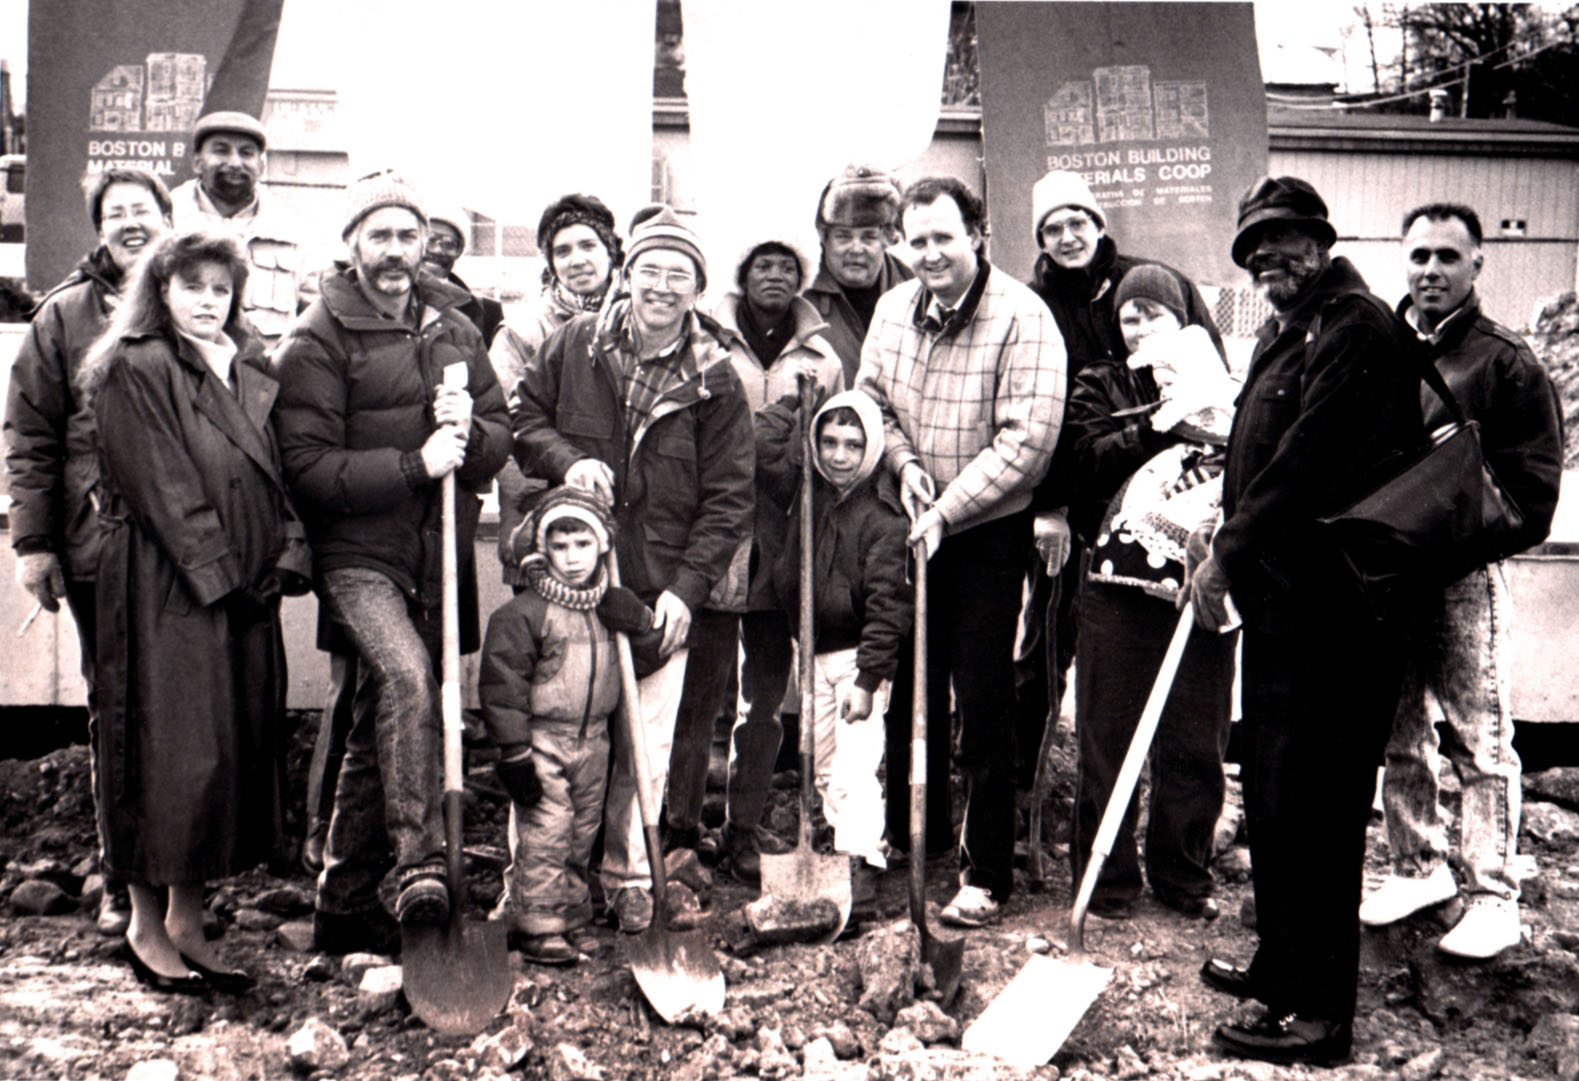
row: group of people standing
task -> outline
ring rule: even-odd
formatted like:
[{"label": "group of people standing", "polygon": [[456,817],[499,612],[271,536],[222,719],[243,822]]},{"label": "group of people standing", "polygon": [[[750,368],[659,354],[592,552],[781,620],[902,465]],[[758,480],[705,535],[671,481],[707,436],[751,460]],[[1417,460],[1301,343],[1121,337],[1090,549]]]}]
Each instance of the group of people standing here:
[{"label": "group of people standing", "polygon": [[[1144,890],[1188,917],[1215,916],[1211,863],[1239,648],[1246,804],[1260,944],[1250,965],[1208,960],[1207,984],[1268,1006],[1260,1020],[1220,1025],[1214,1038],[1231,1053],[1282,1061],[1334,1061],[1349,1054],[1361,924],[1387,923],[1456,893],[1435,813],[1435,743],[1422,698],[1431,689],[1457,734],[1470,907],[1442,948],[1487,957],[1518,942],[1514,848],[1519,790],[1505,686],[1506,585],[1495,562],[1401,610],[1377,611],[1354,587],[1317,520],[1360,497],[1382,464],[1421,447],[1442,411],[1418,372],[1433,361],[1482,429],[1486,456],[1525,515],[1524,547],[1546,535],[1561,473],[1561,420],[1550,384],[1522,341],[1478,311],[1481,225],[1468,207],[1427,203],[1403,222],[1410,294],[1394,313],[1340,256],[1321,195],[1298,177],[1265,178],[1243,196],[1231,254],[1274,309],[1238,379],[1196,284],[1169,266],[1118,252],[1103,209],[1079,174],[1050,172],[1030,192],[1039,257],[1028,284],[988,260],[986,205],[964,182],[935,176],[903,188],[881,169],[853,165],[829,181],[814,210],[821,258],[766,234],[723,270],[735,285],[705,311],[706,248],[684,215],[660,205],[636,213],[625,235],[595,195],[567,194],[542,213],[543,292],[517,313],[471,293],[453,271],[467,228],[389,171],[348,186],[343,261],[311,278],[257,190],[267,135],[251,116],[204,116],[193,136],[198,178],[174,192],[135,169],[98,173],[87,194],[100,245],[41,305],[12,373],[5,424],[19,584],[52,610],[65,598],[83,636],[104,871],[131,897],[127,922],[107,889],[100,928],[121,933],[137,977],[160,990],[247,989],[202,937],[203,884],[268,858],[279,828],[284,672],[278,598],[316,590],[334,683],[313,768],[307,858],[318,871],[314,936],[326,952],[398,949],[398,928],[449,918],[439,791],[440,480],[456,478],[462,650],[482,650],[479,700],[511,808],[504,910],[530,960],[571,964],[590,947],[595,894],[621,931],[643,931],[655,916],[635,786],[644,773],[662,797],[666,845],[701,849],[738,878],[756,880],[806,559],[813,566],[814,648],[816,779],[833,849],[850,856],[858,918],[893,860],[954,852],[960,878],[940,918],[968,929],[995,922],[1012,893],[1017,787],[1026,788],[1074,660],[1079,766],[1070,856],[1077,879],[1179,609],[1191,607],[1195,624],[1154,745],[1143,875],[1133,805],[1092,899],[1097,916],[1126,918]],[[517,594],[481,626],[472,556],[481,498],[498,479],[502,574]],[[1361,905],[1363,838],[1384,751],[1388,831],[1401,874]],[[739,677],[723,830],[707,835],[700,814],[713,730]],[[914,694],[928,702],[926,853],[908,848],[909,716]],[[632,640],[646,770],[617,736],[619,634]],[[914,561],[928,562],[926,687],[912,685]],[[810,455],[812,551],[801,552],[799,484]]]}]

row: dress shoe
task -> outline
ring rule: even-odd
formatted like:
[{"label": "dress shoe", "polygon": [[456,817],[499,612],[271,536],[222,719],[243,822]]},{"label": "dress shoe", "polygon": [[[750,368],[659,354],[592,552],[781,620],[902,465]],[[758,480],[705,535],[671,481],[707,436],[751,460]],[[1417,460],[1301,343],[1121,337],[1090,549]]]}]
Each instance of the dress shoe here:
[{"label": "dress shoe", "polygon": [[1201,896],[1154,889],[1154,896],[1162,905],[1188,917],[1200,919],[1209,922],[1219,918],[1220,910],[1215,900],[1210,896]]},{"label": "dress shoe", "polygon": [[1437,949],[1447,955],[1468,961],[1485,961],[1520,943],[1521,933],[1517,900],[1481,895],[1471,899],[1461,920],[1438,943]]},{"label": "dress shoe", "polygon": [[210,985],[201,975],[190,972],[181,976],[166,976],[155,971],[145,964],[128,938],[124,943],[124,956],[139,983],[155,992],[196,995],[206,993]]},{"label": "dress shoe", "polygon": [[216,990],[230,994],[244,994],[252,990],[256,985],[254,977],[244,969],[213,969],[197,961],[182,951],[180,955],[185,964]]},{"label": "dress shoe", "polygon": [[1453,898],[1457,893],[1457,887],[1450,868],[1445,864],[1440,864],[1426,877],[1410,877],[1390,874],[1377,889],[1363,899],[1359,909],[1359,922],[1368,927],[1382,927],[1398,922],[1422,910],[1442,903]]},{"label": "dress shoe", "polygon": [[1213,957],[1208,959],[1200,968],[1200,978],[1205,985],[1214,990],[1242,999],[1250,999],[1258,997],[1248,967],[1239,966],[1218,958]]},{"label": "dress shoe", "polygon": [[129,904],[123,892],[106,886],[99,903],[95,921],[95,927],[99,933],[108,937],[124,936],[129,926],[130,918]]},{"label": "dress shoe", "polygon": [[1296,1013],[1269,1010],[1255,1022],[1219,1025],[1213,1033],[1214,1042],[1229,1052],[1244,1057],[1281,1064],[1302,1063],[1332,1067],[1349,1060],[1352,1042],[1352,1027],[1350,1023],[1305,1017]]}]

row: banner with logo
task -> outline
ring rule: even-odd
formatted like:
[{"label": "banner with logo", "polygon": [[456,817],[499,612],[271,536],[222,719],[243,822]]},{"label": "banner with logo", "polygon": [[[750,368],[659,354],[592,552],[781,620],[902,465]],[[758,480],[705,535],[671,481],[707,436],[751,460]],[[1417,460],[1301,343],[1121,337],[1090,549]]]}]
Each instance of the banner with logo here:
[{"label": "banner with logo", "polygon": [[27,281],[35,291],[51,288],[98,242],[82,200],[84,175],[116,167],[140,167],[156,173],[172,188],[190,177],[190,133],[205,104],[261,116],[283,0],[31,0],[28,16],[28,165],[26,205]]},{"label": "banner with logo", "polygon": [[984,152],[994,261],[1019,278],[1028,277],[1038,250],[1033,232],[1031,190],[1036,180],[1053,169],[1082,174],[1108,219],[1108,231],[1124,254],[1153,257],[1175,266],[1204,284],[1231,285],[1243,278],[1229,257],[1238,196],[1267,169],[1266,107],[1251,4],[1247,3],[984,3],[976,5]]}]

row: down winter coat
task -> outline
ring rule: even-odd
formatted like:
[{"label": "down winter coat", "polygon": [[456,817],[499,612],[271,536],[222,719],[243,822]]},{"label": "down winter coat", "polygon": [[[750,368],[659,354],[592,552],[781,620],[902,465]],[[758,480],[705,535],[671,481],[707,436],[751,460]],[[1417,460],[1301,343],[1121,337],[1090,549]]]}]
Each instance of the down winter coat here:
[{"label": "down winter coat", "polygon": [[529,742],[535,725],[552,724],[587,735],[590,731],[603,730],[620,697],[620,682],[612,638],[593,610],[576,610],[549,601],[530,587],[496,610],[488,621],[479,675],[479,694],[489,737],[499,747]]},{"label": "down winter coat", "polygon": [[166,330],[124,341],[92,403],[100,441],[103,540],[97,576],[98,682],[96,793],[105,831],[106,870],[135,883],[194,884],[238,873],[271,856],[280,816],[285,672],[277,600],[280,589],[303,593],[311,570],[303,533],[287,499],[268,417],[279,387],[265,372],[259,345],[239,337],[234,392],[208,367],[191,343]]},{"label": "down winter coat", "polygon": [[428,478],[419,450],[436,427],[431,403],[445,367],[464,363],[474,412],[465,459],[456,473],[462,650],[476,650],[479,637],[473,542],[481,505],[475,493],[485,490],[508,455],[508,415],[476,327],[457,312],[470,295],[424,273],[416,287],[421,304],[420,326],[414,329],[381,316],[361,292],[352,269],[343,266],[322,281],[320,297],[297,320],[274,354],[274,369],[281,386],[276,423],[286,478],[305,520],[318,574],[341,567],[365,567],[386,574],[415,604],[436,614],[442,598],[439,482]]},{"label": "down winter coat", "polygon": [[[857,390],[830,397],[813,416],[812,433],[822,415],[843,406],[855,409],[866,435],[866,451],[855,479],[840,492],[816,464],[813,492],[813,598],[816,653],[857,648],[858,685],[870,691],[897,672],[900,642],[911,624],[913,607],[906,581],[906,539],[908,528],[893,474],[881,469],[883,422],[876,403]],[[799,608],[802,505],[799,494],[804,456],[798,401],[787,396],[758,415],[757,436],[763,488],[789,520],[787,543],[772,569],[772,583],[781,608],[791,615],[792,626]]]},{"label": "down winter coat", "polygon": [[111,298],[117,293],[122,275],[102,246],[86,258],[39,304],[11,368],[4,426],[10,505],[11,546],[19,553],[56,551],[67,577],[90,582],[95,578],[99,549],[99,532],[90,496],[99,477],[92,410],[75,386],[81,359],[109,322]]},{"label": "down winter coat", "polygon": [[[573,463],[590,457],[606,463],[615,476],[616,547],[624,584],[651,606],[661,592],[670,591],[696,613],[706,606],[738,609],[745,597],[744,560],[735,557],[749,539],[753,506],[754,447],[748,404],[715,322],[692,312],[680,362],[681,374],[664,388],[647,422],[633,430],[622,393],[620,328],[629,311],[629,300],[620,300],[600,313],[580,315],[554,333],[527,366],[513,412],[516,458],[524,474],[560,484]],[[729,589],[737,598],[709,598],[734,564],[739,564],[739,582]]]}]

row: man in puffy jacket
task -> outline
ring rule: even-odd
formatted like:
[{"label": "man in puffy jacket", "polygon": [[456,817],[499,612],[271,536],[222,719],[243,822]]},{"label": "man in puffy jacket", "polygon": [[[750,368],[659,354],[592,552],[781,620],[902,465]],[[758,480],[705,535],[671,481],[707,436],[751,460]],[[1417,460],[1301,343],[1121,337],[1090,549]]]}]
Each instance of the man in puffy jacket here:
[{"label": "man in puffy jacket", "polygon": [[478,635],[472,541],[484,491],[509,452],[508,414],[476,327],[457,312],[469,294],[419,271],[427,221],[414,189],[387,171],[363,178],[348,188],[349,211],[343,233],[350,259],[324,278],[320,295],[282,341],[274,360],[281,388],[275,414],[284,468],[313,545],[318,592],[357,653],[359,707],[346,741],[318,890],[315,936],[325,952],[392,948],[395,933],[377,898],[392,848],[397,877],[396,918],[410,925],[444,922],[452,903],[444,879],[439,700],[435,669],[442,639],[441,478],[453,471],[457,481],[457,546],[460,553],[461,649],[476,650]]},{"label": "man in puffy jacket", "polygon": [[[10,505],[10,531],[18,584],[48,611],[57,611],[63,596],[76,623],[90,715],[95,707],[95,583],[100,545],[96,510],[92,495],[99,476],[93,413],[77,389],[77,371],[85,353],[107,325],[125,275],[145,248],[171,227],[171,196],[157,176],[139,169],[117,168],[97,174],[87,192],[87,207],[101,243],[39,304],[10,371],[4,426]],[[124,933],[129,919],[123,889],[106,888],[97,917],[99,931],[111,935]]]},{"label": "man in puffy jacket", "polygon": [[[744,559],[735,558],[750,535],[753,500],[754,445],[748,403],[718,324],[693,309],[706,284],[706,263],[697,237],[668,206],[639,214],[631,235],[626,263],[630,294],[561,326],[527,362],[513,411],[516,457],[525,476],[590,489],[612,505],[618,527],[615,548],[624,584],[653,609],[660,634],[658,667],[646,672],[638,663],[640,705],[656,805],[667,781],[694,615],[729,605],[728,593],[744,594]],[[652,899],[630,747],[616,746],[606,808],[602,880],[606,901],[621,931],[640,933],[652,920]]]},{"label": "man in puffy jacket", "polygon": [[[1360,907],[1361,924],[1381,927],[1454,897],[1459,890],[1447,861],[1447,835],[1438,807],[1438,736],[1424,701],[1429,689],[1454,737],[1443,746],[1461,781],[1459,852],[1465,877],[1466,910],[1460,922],[1437,943],[1442,952],[1467,960],[1486,960],[1520,942],[1519,883],[1513,872],[1520,816],[1520,760],[1514,748],[1506,647],[1512,602],[1500,560],[1476,569],[1432,598],[1422,618],[1386,756],[1382,796],[1394,872]],[[1562,411],[1548,375],[1519,335],[1484,315],[1474,285],[1484,260],[1480,219],[1468,206],[1433,202],[1404,216],[1403,252],[1408,291],[1398,312],[1413,327],[1463,412],[1479,423],[1482,451],[1500,483],[1524,516],[1524,530],[1506,556],[1544,540],[1556,509],[1563,459]],[[1428,430],[1451,421],[1446,405],[1427,386],[1421,392]]]}]

